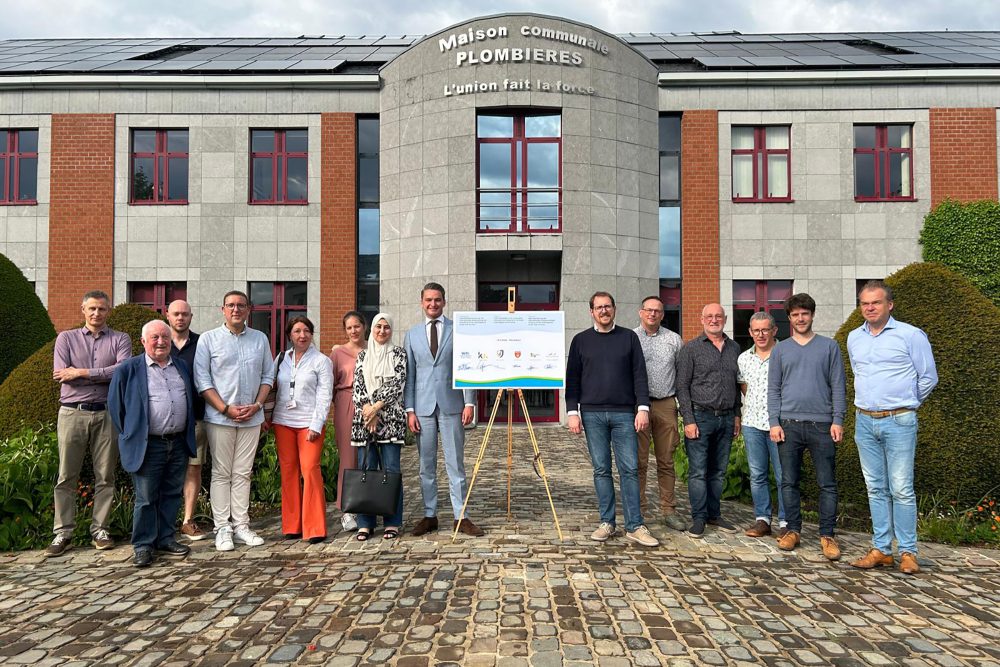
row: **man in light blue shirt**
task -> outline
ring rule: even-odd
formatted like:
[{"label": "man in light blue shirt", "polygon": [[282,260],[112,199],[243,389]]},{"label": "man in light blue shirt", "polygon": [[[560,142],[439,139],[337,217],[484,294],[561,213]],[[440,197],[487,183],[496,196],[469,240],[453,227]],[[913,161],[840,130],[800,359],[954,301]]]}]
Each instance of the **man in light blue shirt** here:
[{"label": "man in light blue shirt", "polygon": [[850,564],[862,569],[893,565],[892,540],[895,535],[900,556],[899,571],[912,575],[919,571],[917,560],[917,509],[913,483],[914,460],[918,429],[916,409],[927,399],[938,380],[933,354],[926,334],[920,329],[892,318],[893,292],[883,281],[868,281],[858,295],[865,323],[850,333],[848,339],[849,358],[855,376],[856,442],[867,487],[873,526],[872,547],[866,555]]},{"label": "man in light blue shirt", "polygon": [[245,293],[231,290],[225,295],[222,310],[225,321],[222,326],[203,333],[199,339],[195,359],[194,377],[196,390],[200,392],[206,402],[205,421],[212,459],[211,502],[216,534],[216,548],[220,551],[234,550],[234,538],[249,546],[259,546],[264,542],[249,526],[249,507],[252,467],[263,421],[263,403],[273,384],[274,370],[268,339],[262,332],[249,328],[246,323],[249,313],[249,300]]}]

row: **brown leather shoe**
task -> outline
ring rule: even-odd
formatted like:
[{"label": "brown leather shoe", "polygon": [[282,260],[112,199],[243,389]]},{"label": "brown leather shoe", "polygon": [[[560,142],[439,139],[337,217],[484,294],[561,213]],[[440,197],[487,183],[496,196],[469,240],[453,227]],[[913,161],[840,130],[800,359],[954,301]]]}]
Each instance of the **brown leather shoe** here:
[{"label": "brown leather shoe", "polygon": [[485,534],[483,530],[478,527],[469,519],[462,519],[461,522],[455,522],[453,528],[457,525],[459,532],[475,537],[479,537]]},{"label": "brown leather shoe", "polygon": [[785,527],[779,527],[776,537],[776,539],[779,539],[783,537],[788,533],[788,529],[786,525]]},{"label": "brown leather shoe", "polygon": [[785,535],[778,539],[778,546],[780,550],[791,551],[800,543],[800,537],[798,532],[789,530]]},{"label": "brown leather shoe", "polygon": [[421,536],[430,532],[438,530],[438,521],[437,517],[424,517],[416,524],[412,532],[412,536]]},{"label": "brown leather shoe", "polygon": [[841,551],[834,537],[822,536],[820,538],[822,553],[828,560],[833,561],[839,560],[841,556]]},{"label": "brown leather shoe", "polygon": [[850,563],[850,566],[861,569],[870,569],[878,567],[891,567],[894,562],[892,554],[885,554],[876,548],[871,548],[866,555]]},{"label": "brown leather shoe", "polygon": [[920,569],[915,555],[908,552],[902,552],[900,556],[899,570],[905,574],[912,575],[918,573]]},{"label": "brown leather shoe", "polygon": [[772,531],[769,522],[762,520],[757,520],[750,528],[745,531],[745,535],[749,537],[758,538],[770,535]]}]

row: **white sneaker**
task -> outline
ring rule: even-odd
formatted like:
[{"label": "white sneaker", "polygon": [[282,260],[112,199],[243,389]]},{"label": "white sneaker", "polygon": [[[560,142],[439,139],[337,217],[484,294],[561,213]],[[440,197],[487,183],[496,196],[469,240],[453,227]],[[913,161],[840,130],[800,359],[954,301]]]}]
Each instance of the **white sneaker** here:
[{"label": "white sneaker", "polygon": [[341,523],[344,531],[350,532],[358,529],[356,515],[351,513],[344,513],[341,518]]},{"label": "white sneaker", "polygon": [[234,532],[232,537],[248,546],[254,547],[263,545],[265,541],[246,525],[237,527]]},{"label": "white sneaker", "polygon": [[229,525],[218,528],[216,531],[215,543],[217,551],[222,551],[222,552],[234,550],[233,534],[233,530]]},{"label": "white sneaker", "polygon": [[591,539],[600,542],[605,542],[616,534],[616,529],[611,523],[603,522],[591,535]]},{"label": "white sneaker", "polygon": [[642,546],[649,547],[655,547],[660,545],[659,541],[653,536],[645,525],[639,525],[634,531],[626,533],[626,538]]}]

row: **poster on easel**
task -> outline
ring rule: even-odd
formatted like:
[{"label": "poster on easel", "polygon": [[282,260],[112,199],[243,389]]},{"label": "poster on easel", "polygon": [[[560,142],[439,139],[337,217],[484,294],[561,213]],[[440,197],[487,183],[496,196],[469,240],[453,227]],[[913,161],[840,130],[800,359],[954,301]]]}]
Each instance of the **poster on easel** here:
[{"label": "poster on easel", "polygon": [[565,382],[565,325],[563,311],[523,311],[514,313],[489,311],[466,311],[453,313],[453,389],[563,389]]}]

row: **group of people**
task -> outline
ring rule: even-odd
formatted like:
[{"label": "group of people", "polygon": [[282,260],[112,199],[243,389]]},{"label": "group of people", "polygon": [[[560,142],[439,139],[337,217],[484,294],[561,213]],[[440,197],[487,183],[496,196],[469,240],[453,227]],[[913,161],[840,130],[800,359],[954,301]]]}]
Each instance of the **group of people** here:
[{"label": "group of people", "polygon": [[[400,473],[400,455],[407,429],[415,433],[421,455],[420,479],[426,513],[413,532],[418,536],[437,529],[437,439],[441,435],[456,526],[463,533],[479,536],[484,532],[460,513],[467,486],[464,467],[464,426],[472,421],[472,394],[451,389],[452,322],[444,316],[444,287],[430,282],[420,294],[426,322],[407,333],[403,347],[393,344],[392,316],[382,312],[373,318],[367,340],[364,316],[353,310],[342,318],[347,341],[326,356],[313,345],[314,325],[306,316],[292,317],[285,325],[286,347],[273,360],[266,335],[248,326],[249,298],[237,289],[223,295],[223,324],[200,335],[191,331],[192,308],[183,300],[168,305],[165,321],[152,319],[141,330],[142,353],[132,357],[130,336],[106,326],[111,299],[101,290],[85,293],[81,307],[85,326],[60,333],[55,344],[53,379],[61,384],[57,429],[60,466],[55,491],[54,538],[45,553],[57,557],[72,548],[76,509],[76,487],[87,448],[91,451],[95,476],[92,544],[101,551],[115,547],[108,525],[114,494],[114,471],[118,461],[132,477],[135,494],[132,541],[135,566],[148,567],[157,556],[184,557],[191,549],[177,540],[176,517],[183,504],[180,534],[193,542],[208,536],[194,518],[206,451],[211,453],[210,501],[217,551],[232,551],[238,542],[253,548],[265,542],[249,525],[251,478],[261,433],[273,428],[281,475],[282,532],[286,538],[320,542],[326,538],[326,501],[321,463],[331,406],[340,463],[337,497],[338,509],[343,496],[343,470],[359,465]],[[342,524],[362,542],[375,530],[377,516],[343,513]],[[401,492],[392,513],[383,517],[383,540],[397,539],[403,524],[403,498]]]},{"label": "group of people", "polygon": [[[603,542],[617,534],[611,460],[613,451],[619,473],[626,538],[645,547],[659,544],[644,523],[649,448],[655,452],[661,510],[665,525],[700,539],[708,526],[733,534],[737,528],[722,516],[720,503],[733,440],[742,432],[747,454],[755,521],[744,533],[757,539],[776,533],[778,547],[789,552],[800,544],[802,526],[800,481],[804,452],[808,451],[815,467],[819,502],[819,545],[826,559],[838,560],[842,553],[835,536],[838,500],[835,470],[837,443],[842,441],[846,406],[845,369],[838,343],[813,331],[816,302],[806,293],[792,295],[783,305],[791,327],[791,337],[778,342],[774,316],[763,311],[752,314],[749,330],[754,346],[743,352],[725,332],[726,313],[720,304],[706,304],[701,313],[703,332],[685,344],[677,334],[663,327],[664,303],[654,295],[643,300],[639,313],[640,325],[632,331],[615,325],[616,303],[610,293],[598,291],[589,299],[593,327],[574,336],[567,361],[566,396],[569,430],[574,433],[586,432],[601,520],[591,539]],[[930,342],[922,330],[892,318],[893,290],[882,281],[868,281],[858,294],[864,324],[848,335],[849,360],[855,377],[855,439],[868,492],[874,533],[870,551],[850,564],[863,569],[894,565],[892,541],[896,539],[902,573],[917,573],[916,506],[913,478],[918,409],[938,383]],[[688,523],[676,514],[673,454],[679,443],[678,409],[683,420],[691,517]],[[775,528],[768,469],[773,470],[778,488],[778,523]]]},{"label": "group of people", "polygon": [[[190,330],[192,311],[184,300],[169,304],[166,321],[152,319],[141,328],[142,353],[132,357],[130,337],[106,326],[111,302],[105,293],[91,290],[83,298],[84,327],[59,333],[55,345],[53,378],[61,384],[58,422],[59,474],[55,490],[55,536],[45,553],[56,557],[71,548],[75,526],[76,486],[85,452],[90,447],[95,476],[92,544],[101,551],[115,546],[108,529],[117,460],[132,475],[135,491],[132,542],[135,566],[148,567],[157,555],[183,557],[191,549],[177,540],[176,517],[183,504],[180,534],[193,541],[207,536],[194,517],[207,450],[212,456],[210,496],[216,550],[231,551],[237,542],[254,548],[265,541],[248,525],[251,477],[261,431],[273,429],[281,472],[282,530],[285,538],[320,542],[326,538],[326,501],[321,463],[331,405],[340,464],[336,503],[341,510],[344,470],[362,465],[398,473],[407,429],[418,445],[423,515],[412,531],[416,537],[438,529],[437,458],[440,438],[456,531],[477,537],[485,533],[462,512],[468,488],[464,465],[465,426],[473,419],[473,392],[452,389],[452,321],[444,316],[445,289],[433,281],[420,290],[424,321],[407,331],[402,346],[394,344],[392,316],[378,313],[367,332],[364,316],[353,310],[342,318],[347,341],[326,356],[313,345],[314,325],[306,316],[291,317],[285,328],[286,347],[273,360],[266,335],[247,326],[250,299],[240,290],[224,294],[221,326],[198,335]],[[742,431],[748,459],[755,518],[745,535],[759,538],[776,533],[779,549],[792,550],[801,542],[800,475],[805,450],[813,459],[819,491],[819,543],[825,557],[837,560],[835,446],[842,438],[846,410],[845,369],[837,343],[812,331],[816,303],[807,293],[793,295],[784,305],[793,333],[778,343],[776,322],[768,312],[756,312],[749,321],[753,347],[743,352],[725,332],[726,313],[718,303],[703,307],[703,332],[687,343],[663,325],[664,307],[658,296],[644,298],[635,330],[617,327],[614,296],[599,290],[589,300],[593,326],[574,336],[567,359],[565,396],[569,431],[586,434],[601,519],[591,538],[603,542],[617,535],[611,453],[618,468],[626,538],[648,548],[659,544],[644,522],[649,453],[655,453],[657,487],[665,526],[702,538],[707,526],[730,533],[737,529],[722,516],[720,503],[732,442]],[[851,564],[864,569],[894,564],[891,540],[897,540],[902,572],[918,572],[913,467],[917,428],[916,412],[938,381],[929,341],[922,331],[892,318],[893,290],[882,281],[870,281],[858,294],[865,323],[849,335],[848,350],[855,377],[856,441],[869,495],[874,531],[872,549]],[[687,522],[676,511],[673,454],[680,441],[678,412],[683,420],[691,517]],[[360,542],[371,538],[378,517],[342,513],[341,522]],[[402,491],[392,512],[383,517],[383,540],[397,539],[404,523]],[[768,468],[778,481],[778,526],[774,527]]]}]

